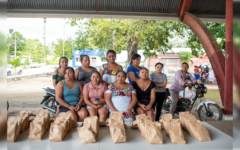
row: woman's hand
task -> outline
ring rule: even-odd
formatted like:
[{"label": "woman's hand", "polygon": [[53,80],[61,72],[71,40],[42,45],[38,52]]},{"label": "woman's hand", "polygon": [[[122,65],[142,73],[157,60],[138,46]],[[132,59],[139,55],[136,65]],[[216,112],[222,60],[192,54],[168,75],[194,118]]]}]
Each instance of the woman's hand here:
[{"label": "woman's hand", "polygon": [[75,108],[77,107],[75,107],[71,105],[67,108],[73,111],[75,111]]},{"label": "woman's hand", "polygon": [[152,107],[150,104],[146,106],[147,111],[148,110],[151,110],[151,106]]},{"label": "woman's hand", "polygon": [[75,108],[75,112],[76,111],[80,110],[80,104],[77,104]]},{"label": "woman's hand", "polygon": [[140,104],[140,106],[144,111],[148,111],[146,109],[146,106],[142,104]]},{"label": "woman's hand", "polygon": [[126,115],[130,117],[131,115],[132,117],[132,110],[131,109],[127,109],[126,111]]},{"label": "woman's hand", "polygon": [[91,102],[95,105],[98,105],[99,103],[99,101],[93,101]]},{"label": "woman's hand", "polygon": [[101,104],[97,105],[93,108],[98,109],[100,108],[104,105],[99,105]]}]

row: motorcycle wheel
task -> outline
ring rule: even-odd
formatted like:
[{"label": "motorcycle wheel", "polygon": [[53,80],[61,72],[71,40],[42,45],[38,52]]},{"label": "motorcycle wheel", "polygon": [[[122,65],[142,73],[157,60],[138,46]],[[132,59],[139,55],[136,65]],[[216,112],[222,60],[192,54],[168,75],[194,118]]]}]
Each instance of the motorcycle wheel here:
[{"label": "motorcycle wheel", "polygon": [[208,106],[207,106],[209,110],[213,113],[213,116],[207,116],[207,113],[203,105],[200,106],[198,112],[198,116],[201,121],[221,121],[222,119],[222,115],[223,115],[220,107],[216,104],[208,104]]},{"label": "motorcycle wheel", "polygon": [[56,108],[55,99],[53,98],[51,98],[47,100],[43,105],[43,109],[47,109],[51,112],[54,117],[56,112]]}]

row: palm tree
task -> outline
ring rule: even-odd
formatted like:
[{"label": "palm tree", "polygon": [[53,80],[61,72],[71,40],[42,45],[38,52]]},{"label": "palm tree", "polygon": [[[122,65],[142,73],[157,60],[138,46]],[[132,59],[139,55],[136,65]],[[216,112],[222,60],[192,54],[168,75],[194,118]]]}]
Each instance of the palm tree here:
[{"label": "palm tree", "polygon": [[10,60],[9,59],[8,64],[11,64],[15,69],[15,82],[16,80],[16,68],[20,66],[21,64],[20,58],[15,58],[14,60]]}]

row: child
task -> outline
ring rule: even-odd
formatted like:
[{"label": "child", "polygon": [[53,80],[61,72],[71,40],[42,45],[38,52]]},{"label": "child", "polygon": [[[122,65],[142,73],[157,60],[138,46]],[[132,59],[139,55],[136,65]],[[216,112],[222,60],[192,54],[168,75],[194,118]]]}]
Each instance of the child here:
[{"label": "child", "polygon": [[212,82],[212,86],[214,82],[214,75],[215,77],[213,70],[213,69],[212,67],[209,73],[209,85],[211,81]]},{"label": "child", "polygon": [[202,74],[202,83],[205,84],[206,73],[204,71]]}]

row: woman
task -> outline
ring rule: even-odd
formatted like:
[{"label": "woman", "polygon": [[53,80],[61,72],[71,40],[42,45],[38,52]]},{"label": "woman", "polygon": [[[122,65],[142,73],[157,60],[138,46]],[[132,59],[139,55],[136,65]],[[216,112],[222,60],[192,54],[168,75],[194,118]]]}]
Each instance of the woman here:
[{"label": "woman", "polygon": [[[68,68],[68,61],[67,57],[61,57],[59,60],[59,68],[54,71],[52,77],[54,89],[55,87],[55,90],[58,83],[59,82],[63,80],[64,80],[64,70],[67,66]],[[56,100],[57,108],[56,112],[55,117],[57,117],[59,113],[59,107],[60,105]]]},{"label": "woman", "polygon": [[195,66],[194,72],[195,78],[199,84],[200,74],[199,70],[197,66]]},{"label": "woman", "polygon": [[84,99],[85,104],[87,104],[87,109],[89,113],[90,116],[95,116],[99,115],[99,120],[100,122],[104,122],[106,119],[108,112],[108,108],[106,104],[105,103],[104,95],[107,89],[107,86],[101,82],[101,76],[99,72],[96,71],[92,73],[91,78],[91,82],[87,83],[84,87],[83,91]]},{"label": "woman", "polygon": [[80,55],[80,59],[82,66],[78,67],[75,71],[75,80],[76,80],[80,81],[83,86],[87,83],[91,81],[91,79],[90,79],[93,72],[97,71],[96,70],[95,68],[90,66],[90,59],[88,55]]},{"label": "woman", "polygon": [[180,91],[184,90],[185,86],[188,86],[191,90],[191,84],[187,82],[196,83],[196,81],[194,77],[189,73],[186,71],[190,68],[189,67],[188,63],[184,62],[182,64],[182,69],[177,71],[175,75],[174,81],[170,88],[169,87],[170,91],[170,94],[172,98],[172,102],[170,108],[170,114],[174,114],[174,110],[175,111],[178,100],[179,94]]},{"label": "woman", "polygon": [[105,81],[108,85],[111,84],[116,81],[116,75],[118,71],[122,71],[123,70],[121,65],[120,65],[115,62],[116,58],[116,52],[112,50],[108,50],[106,55],[106,59],[108,62],[108,63],[103,65],[103,69],[100,69],[100,73],[102,77],[103,81]]},{"label": "woman", "polygon": [[123,112],[123,120],[127,122],[132,122],[133,120],[133,108],[135,105],[137,101],[135,90],[133,88],[131,84],[125,82],[126,77],[126,73],[123,71],[118,71],[116,75],[116,81],[113,83],[109,85],[105,95],[105,99],[107,104],[110,109],[110,111],[119,111]]},{"label": "woman", "polygon": [[141,56],[138,54],[134,54],[131,59],[131,62],[129,67],[128,67],[126,72],[127,74],[128,79],[130,84],[134,84],[132,83],[136,81],[140,78],[139,75],[139,71],[142,67],[139,66],[141,60]]},{"label": "woman", "polygon": [[163,73],[162,74],[163,64],[159,62],[155,64],[155,73],[154,71],[151,75],[150,73],[149,79],[153,81],[156,85],[156,97],[155,95],[156,99],[155,102],[156,108],[156,112],[155,121],[159,121],[159,120],[161,113],[163,103],[165,99],[166,91],[167,80],[167,76]]},{"label": "woman", "polygon": [[212,67],[209,73],[209,85],[210,85],[212,81],[212,85],[213,87],[214,79],[215,75],[214,74],[213,68]]},{"label": "woman", "polygon": [[65,79],[59,82],[56,88],[56,99],[60,104],[61,105],[59,108],[60,112],[71,112],[72,116],[71,118],[76,121],[81,121],[81,122],[87,117],[88,113],[86,109],[87,108],[81,107],[81,106],[83,102],[83,97],[82,92],[83,90],[81,82],[75,80],[74,77],[74,69],[71,67],[66,67],[64,71],[64,75]]},{"label": "woman", "polygon": [[154,121],[153,115],[155,106],[154,107],[155,97],[155,88],[156,86],[154,82],[150,80],[149,79],[149,73],[148,69],[144,68],[141,68],[139,72],[139,75],[140,79],[134,82],[133,81],[133,86],[136,90],[137,96],[137,103],[134,107],[134,111],[139,114],[147,114],[147,115],[150,119],[150,120]]}]

